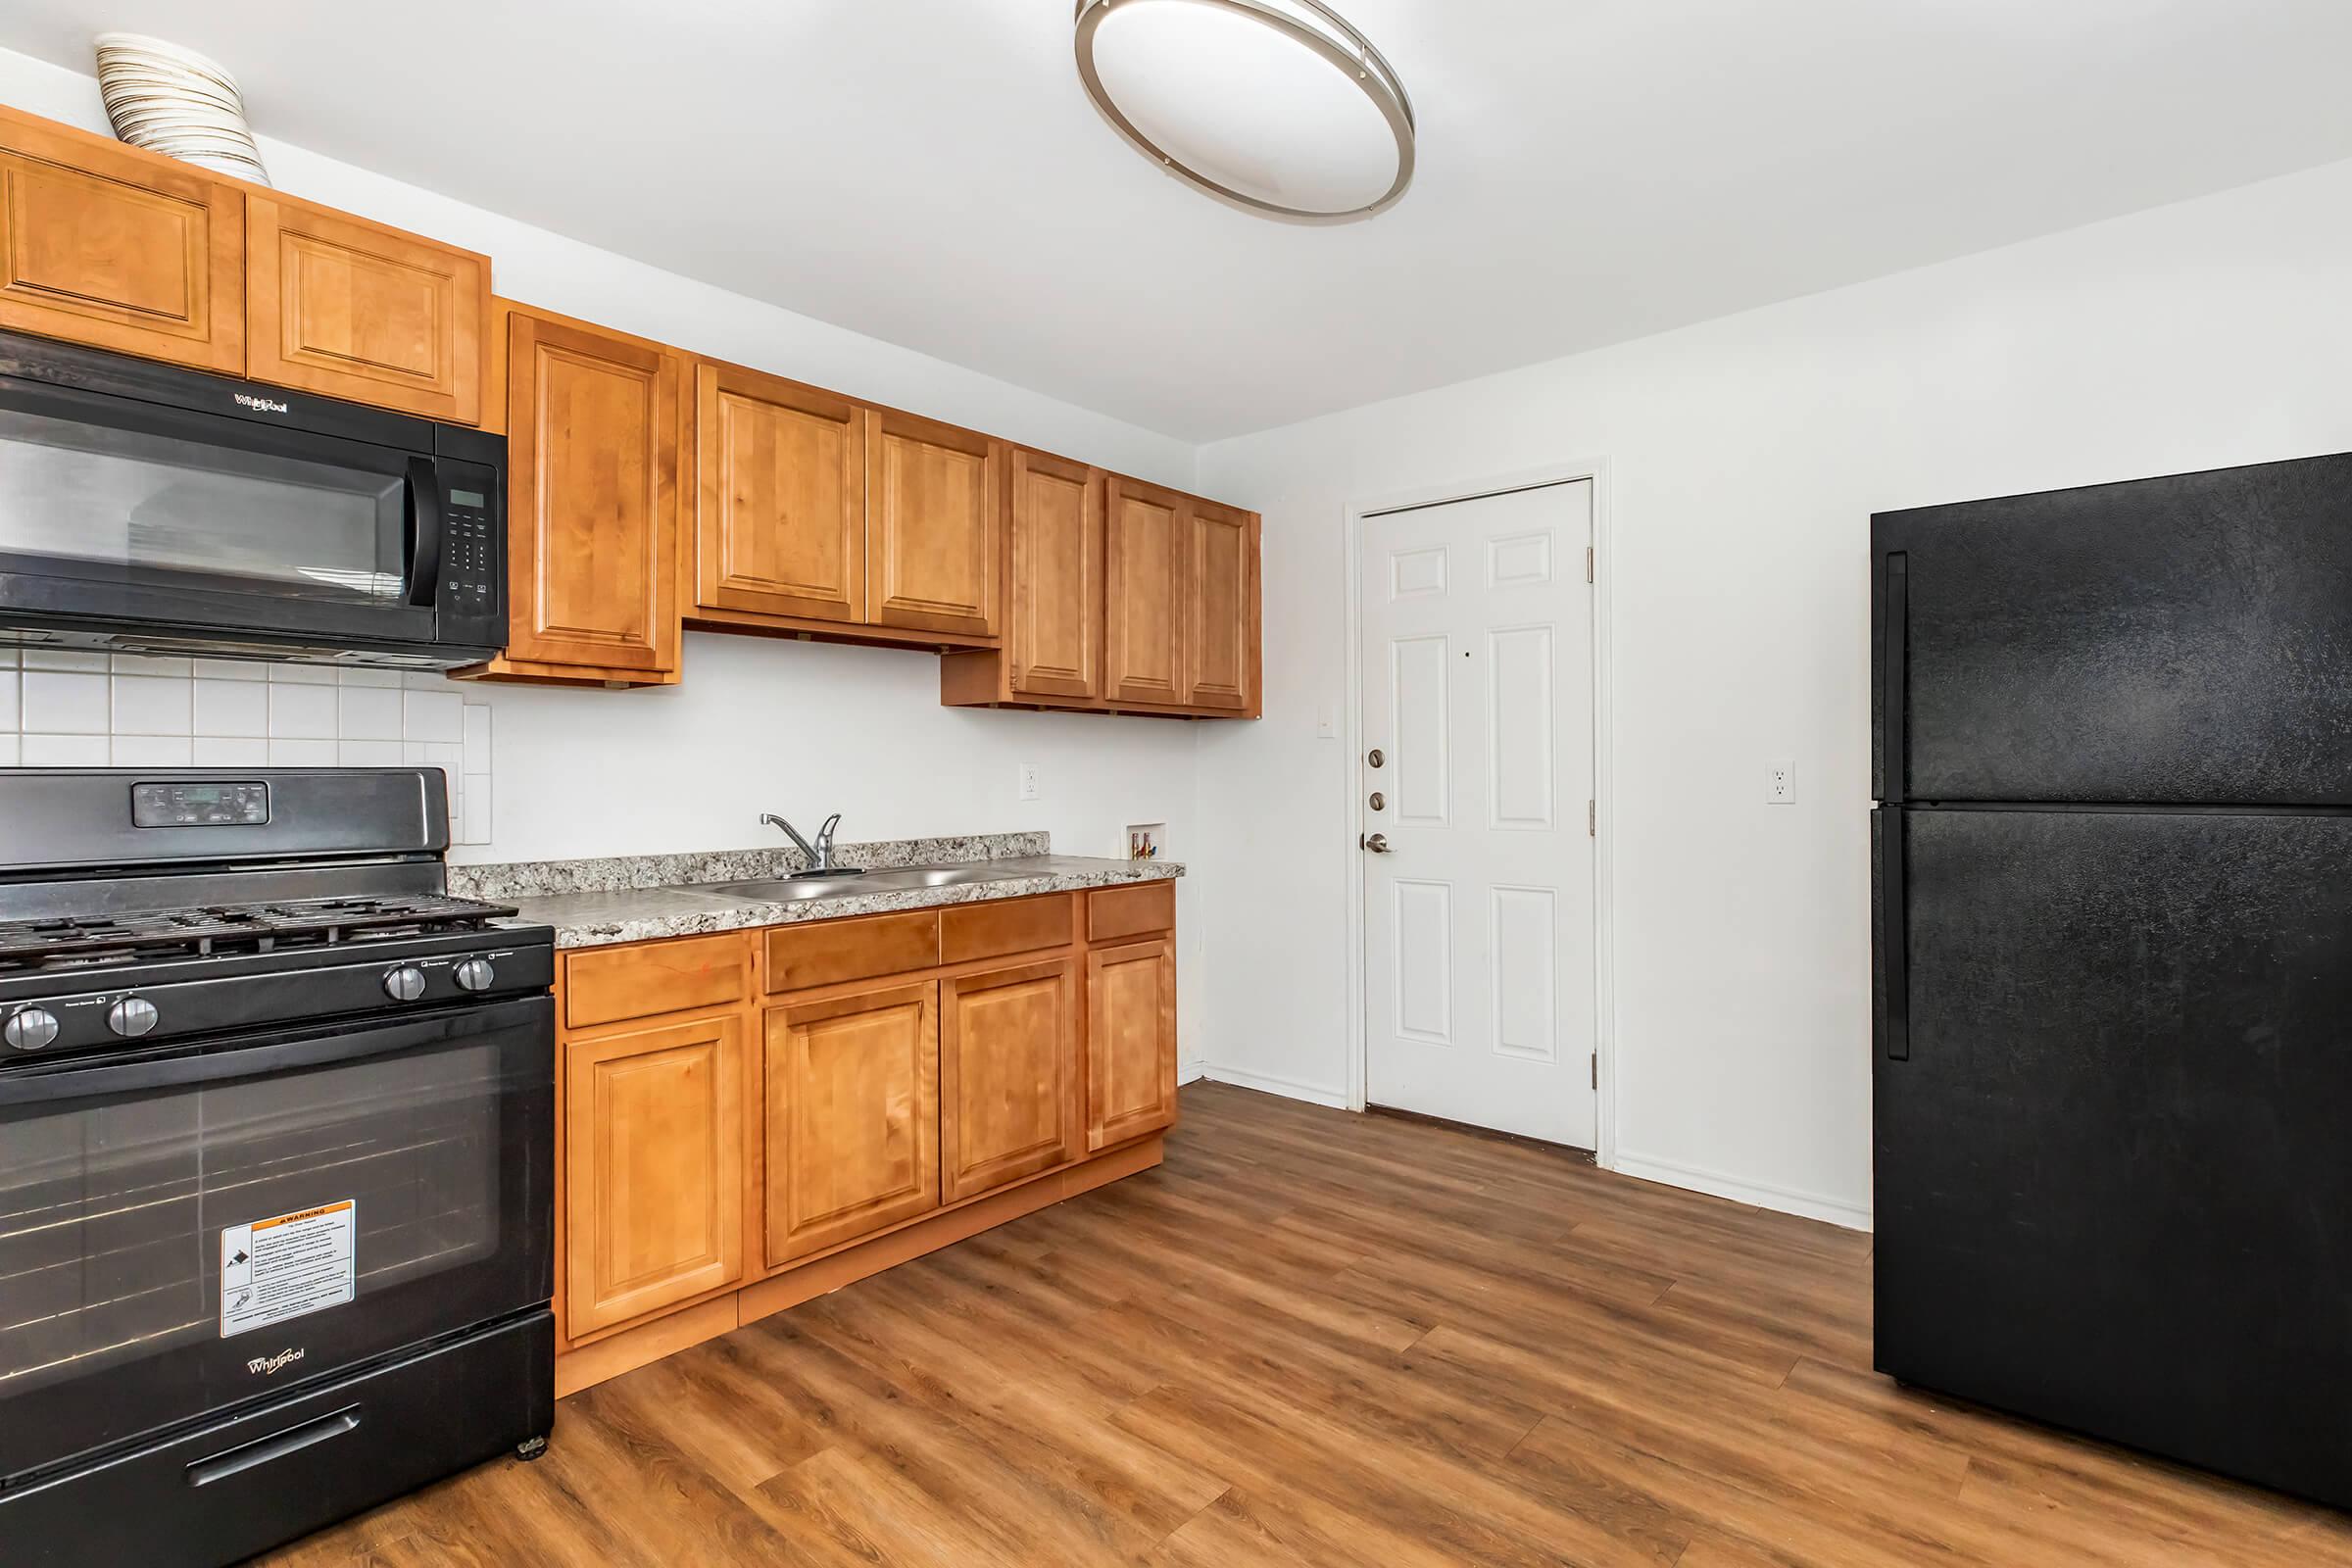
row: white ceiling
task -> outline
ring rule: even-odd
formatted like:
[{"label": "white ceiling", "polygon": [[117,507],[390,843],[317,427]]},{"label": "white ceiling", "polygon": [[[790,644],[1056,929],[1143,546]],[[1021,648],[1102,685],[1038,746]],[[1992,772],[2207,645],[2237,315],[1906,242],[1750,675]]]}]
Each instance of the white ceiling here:
[{"label": "white ceiling", "polygon": [[159,33],[215,55],[241,77],[256,127],[268,134],[1188,440],[1227,436],[1634,336],[2352,155],[2352,5],[2343,0],[1338,0],[1401,73],[1420,119],[1418,177],[1397,207],[1366,222],[1293,226],[1244,215],[1191,191],[1142,158],[1096,117],[1071,67],[1071,0],[12,0],[0,10],[0,44],[88,72],[90,34],[107,26]]}]

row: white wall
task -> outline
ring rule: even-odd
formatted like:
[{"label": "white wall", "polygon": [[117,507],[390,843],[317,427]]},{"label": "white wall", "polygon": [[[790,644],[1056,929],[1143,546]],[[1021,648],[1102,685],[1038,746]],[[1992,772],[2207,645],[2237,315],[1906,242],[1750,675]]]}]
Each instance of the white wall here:
[{"label": "white wall", "polygon": [[[1608,460],[1613,547],[1603,564],[1614,614],[1614,771],[1602,798],[1614,854],[1616,1141],[1621,1167],[1804,1212],[1866,1223],[1869,1203],[1867,518],[1879,510],[2352,448],[2352,163],[1204,449],[1200,488],[1265,513],[1266,719],[1202,730],[1200,819],[1216,828],[1195,855],[1215,987],[1206,999],[1212,1073],[1345,1098],[1347,802],[1356,776],[1345,744],[1315,738],[1316,708],[1345,700],[1343,515],[1350,502],[1595,455]],[[1764,769],[1778,756],[1795,759],[1798,804],[1765,807]]]},{"label": "white wall", "polygon": [[[1195,848],[1193,726],[1181,722],[941,709],[936,656],[696,634],[686,637],[681,686],[637,692],[465,686],[467,702],[488,702],[496,711],[490,841],[453,852],[458,860],[538,858],[725,848],[782,841],[756,819],[773,809],[808,825],[840,809],[843,841],[1044,828],[1064,853],[1124,855],[1127,822],[1167,821],[1172,858]],[[1185,489],[1193,487],[1193,447],[905,349],[729,293],[264,137],[264,158],[278,188],[490,254],[499,294],[1064,453]],[[0,102],[102,132],[108,129],[94,78],[0,50]],[[1201,966],[1189,950],[1184,970],[1186,1054],[1195,1054]],[[1018,763],[1041,764],[1041,801],[1015,802]],[[1180,883],[1180,921],[1196,930],[1193,885]]]}]

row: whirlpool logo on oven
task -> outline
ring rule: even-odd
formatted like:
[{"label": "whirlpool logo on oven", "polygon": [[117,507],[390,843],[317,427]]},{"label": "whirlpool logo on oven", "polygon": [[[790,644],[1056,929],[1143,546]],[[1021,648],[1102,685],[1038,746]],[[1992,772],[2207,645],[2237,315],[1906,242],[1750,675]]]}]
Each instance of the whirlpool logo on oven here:
[{"label": "whirlpool logo on oven", "polygon": [[290,406],[286,403],[240,392],[232,395],[236,404],[253,412],[272,414],[287,414]]},{"label": "whirlpool logo on oven", "polygon": [[272,1376],[286,1366],[301,1361],[306,1353],[304,1348],[289,1348],[274,1355],[253,1358],[246,1363],[249,1374],[261,1376]]}]

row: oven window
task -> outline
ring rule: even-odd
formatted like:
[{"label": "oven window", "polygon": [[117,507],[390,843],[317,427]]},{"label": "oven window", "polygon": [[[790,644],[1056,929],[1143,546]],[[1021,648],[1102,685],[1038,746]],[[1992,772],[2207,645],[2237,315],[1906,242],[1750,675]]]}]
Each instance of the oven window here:
[{"label": "oven window", "polygon": [[397,601],[406,594],[406,487],[402,476],[190,441],[159,433],[74,422],[22,410],[0,410],[0,553],[217,580],[222,585],[298,599]]},{"label": "oven window", "polygon": [[501,1245],[501,1053],[481,1045],[191,1088],[157,1097],[67,1105],[0,1127],[0,1412],[13,1397],[73,1380],[96,1378],[221,1339],[222,1229],[349,1200],[356,1205],[357,1299],[236,1341],[236,1354],[271,1352],[337,1313],[365,1321],[372,1295],[460,1269],[494,1254]]}]

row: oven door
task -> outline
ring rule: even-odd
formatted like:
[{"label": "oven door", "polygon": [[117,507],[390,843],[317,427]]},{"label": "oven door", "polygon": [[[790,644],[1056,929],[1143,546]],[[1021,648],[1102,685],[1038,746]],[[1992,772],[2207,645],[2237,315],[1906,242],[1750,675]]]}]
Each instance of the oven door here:
[{"label": "oven door", "polygon": [[431,456],[431,427],[410,419],[384,422],[413,433],[420,450],[39,381],[0,378],[0,616],[31,622],[286,640],[358,648],[429,647],[437,638],[448,497],[479,477],[442,473],[449,461]]},{"label": "oven door", "polygon": [[0,1075],[0,1481],[11,1481],[188,1420],[282,1394],[421,1343],[542,1305],[552,1297],[554,1003],[540,997],[342,1028],[54,1063]]}]

